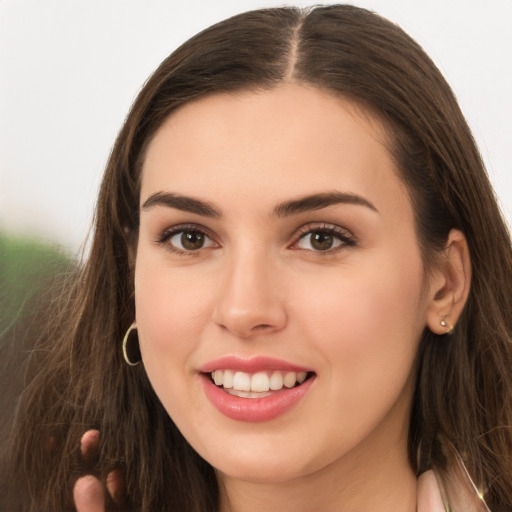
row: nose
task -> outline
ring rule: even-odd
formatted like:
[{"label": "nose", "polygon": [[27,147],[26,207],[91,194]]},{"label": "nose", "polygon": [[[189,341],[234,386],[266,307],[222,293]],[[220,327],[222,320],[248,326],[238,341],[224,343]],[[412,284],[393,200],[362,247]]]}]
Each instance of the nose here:
[{"label": "nose", "polygon": [[217,325],[239,338],[249,338],[259,335],[270,334],[279,331],[285,327],[287,320],[287,315],[277,277],[279,273],[274,267],[270,257],[262,254],[252,254],[245,257],[234,258],[225,268],[213,313],[213,322]]}]

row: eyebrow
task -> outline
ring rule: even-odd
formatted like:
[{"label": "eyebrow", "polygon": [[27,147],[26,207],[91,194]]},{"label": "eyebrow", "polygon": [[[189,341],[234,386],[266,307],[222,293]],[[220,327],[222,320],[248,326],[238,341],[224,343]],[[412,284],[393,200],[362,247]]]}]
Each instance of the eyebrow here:
[{"label": "eyebrow", "polygon": [[315,194],[284,202],[278,205],[274,210],[274,215],[278,217],[284,217],[304,212],[322,209],[332,205],[341,204],[346,204],[362,206],[366,207],[378,213],[377,208],[370,202],[361,196],[351,193],[329,192],[323,193]]},{"label": "eyebrow", "polygon": [[[285,217],[309,211],[319,210],[332,205],[341,204],[348,204],[362,206],[366,207],[378,213],[377,208],[370,202],[361,196],[351,193],[329,192],[310,195],[287,201],[281,203],[274,208],[273,215],[279,217]],[[141,207],[145,210],[150,209],[156,206],[164,206],[196,214],[202,216],[213,218],[221,218],[222,212],[213,205],[205,201],[186,196],[165,192],[158,192],[149,196]]]},{"label": "eyebrow", "polygon": [[164,206],[196,214],[207,217],[216,218],[221,217],[221,212],[211,204],[207,202],[189,197],[165,192],[157,192],[148,197],[142,206],[143,211],[149,209],[155,206]]}]

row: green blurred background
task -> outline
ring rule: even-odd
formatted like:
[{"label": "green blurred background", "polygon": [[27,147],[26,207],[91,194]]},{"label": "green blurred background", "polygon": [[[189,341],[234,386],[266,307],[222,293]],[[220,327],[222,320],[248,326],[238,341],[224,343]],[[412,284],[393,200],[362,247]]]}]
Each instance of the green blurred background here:
[{"label": "green blurred background", "polygon": [[4,434],[8,421],[12,416],[17,398],[23,389],[24,379],[24,364],[27,357],[34,348],[38,334],[38,329],[34,322],[37,314],[43,314],[48,305],[49,296],[48,292],[75,267],[74,260],[60,247],[25,236],[7,234],[0,231],[0,412],[0,434]]}]

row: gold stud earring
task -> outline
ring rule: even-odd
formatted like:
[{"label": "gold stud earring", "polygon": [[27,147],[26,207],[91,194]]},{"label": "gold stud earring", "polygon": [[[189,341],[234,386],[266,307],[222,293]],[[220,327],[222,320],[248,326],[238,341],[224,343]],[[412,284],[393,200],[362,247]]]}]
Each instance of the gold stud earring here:
[{"label": "gold stud earring", "polygon": [[449,326],[448,322],[444,319],[443,318],[440,322],[440,325],[447,330],[445,334],[452,334],[454,329],[454,326]]}]

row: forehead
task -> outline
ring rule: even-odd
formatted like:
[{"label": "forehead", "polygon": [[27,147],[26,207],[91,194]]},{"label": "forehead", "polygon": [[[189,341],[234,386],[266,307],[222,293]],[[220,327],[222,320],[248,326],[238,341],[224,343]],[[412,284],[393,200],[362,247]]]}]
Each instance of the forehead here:
[{"label": "forehead", "polygon": [[382,201],[387,193],[395,196],[403,192],[403,186],[397,176],[395,163],[388,150],[388,139],[381,123],[371,114],[356,103],[311,86],[285,84],[271,90],[250,91],[233,94],[218,94],[209,96],[183,106],[164,122],[149,145],[142,171],[141,202],[149,194],[162,190],[169,190],[194,196],[205,194],[222,198],[258,193],[267,202],[286,199],[283,195],[301,195],[333,189],[377,197]]}]

